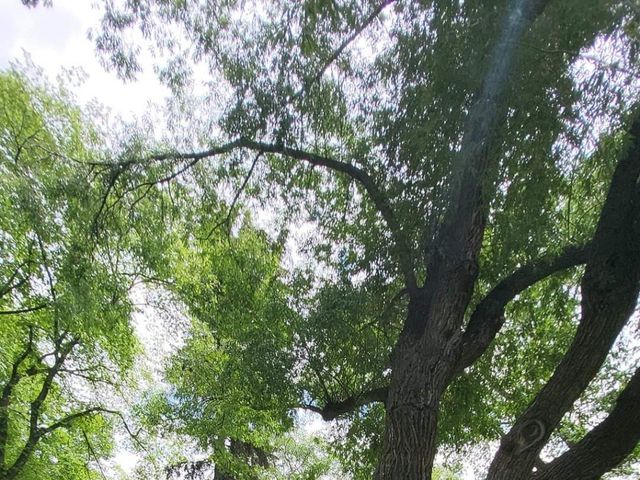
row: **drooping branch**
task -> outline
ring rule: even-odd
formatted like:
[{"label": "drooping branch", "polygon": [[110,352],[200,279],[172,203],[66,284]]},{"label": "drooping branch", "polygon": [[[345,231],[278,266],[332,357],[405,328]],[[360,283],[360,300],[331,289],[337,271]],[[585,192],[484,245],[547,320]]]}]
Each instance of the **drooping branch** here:
[{"label": "drooping branch", "polygon": [[253,161],[247,173],[244,178],[242,183],[234,195],[233,199],[229,205],[227,214],[224,219],[217,223],[209,232],[205,237],[205,239],[209,239],[215,230],[226,224],[230,231],[230,224],[233,212],[239,199],[247,185],[263,152],[259,151],[255,156]]},{"label": "drooping branch", "polygon": [[394,239],[398,261],[406,285],[409,291],[415,291],[417,287],[411,250],[393,209],[387,197],[369,174],[362,169],[346,162],[340,161],[330,157],[283,145],[261,142],[245,138],[240,138],[220,146],[199,152],[185,153],[168,153],[150,156],[141,162],[156,161],[185,160],[196,162],[205,159],[226,154],[238,149],[245,149],[257,152],[270,153],[305,162],[312,165],[322,167],[344,174],[358,182],[365,190],[373,203],[384,219]]},{"label": "drooping branch", "polygon": [[51,305],[47,303],[44,303],[30,307],[26,307],[10,310],[1,310],[0,315],[13,315],[20,314],[29,313],[44,309]]},{"label": "drooping branch", "polygon": [[588,245],[568,246],[557,255],[543,257],[529,264],[523,266],[497,284],[477,305],[471,317],[461,343],[461,353],[456,370],[460,371],[474,363],[482,354],[494,339],[504,322],[504,310],[507,304],[518,294],[542,280],[560,271],[585,263],[590,249]]},{"label": "drooping branch", "polygon": [[406,286],[411,291],[415,291],[417,287],[411,250],[393,209],[386,196],[370,175],[360,168],[348,163],[324,156],[293,148],[248,140],[242,141],[244,147],[252,150],[278,154],[291,158],[304,161],[310,164],[324,167],[345,174],[360,183],[368,194],[371,200],[384,219],[395,241],[395,249]]},{"label": "drooping branch", "polygon": [[[581,307],[581,320],[572,344],[549,380],[504,438],[489,471],[488,480],[505,480],[515,478],[528,478],[540,451],[563,416],[570,408],[598,372],[619,333],[627,321],[636,305],[640,283],[640,189],[638,182],[640,175],[640,114],[635,120],[630,130],[631,140],[626,151],[619,161],[613,175],[608,194],[596,229],[581,285],[582,298]],[[520,447],[527,431],[535,423],[542,434],[524,450]]]},{"label": "drooping branch", "polygon": [[39,428],[39,436],[41,437],[46,435],[60,428],[67,428],[73,424],[77,420],[91,416],[97,413],[105,412],[106,413],[104,409],[97,407],[89,408],[89,409],[73,413],[68,415],[45,427]]},{"label": "drooping branch", "polygon": [[100,220],[107,205],[108,200],[120,177],[126,170],[130,164],[130,162],[125,162],[109,166],[110,170],[109,178],[107,182],[106,188],[102,196],[98,209],[95,214],[93,220],[91,230],[93,234],[97,234]]},{"label": "drooping branch", "polygon": [[[30,245],[28,251],[27,255],[27,259],[15,267],[15,268],[5,283],[0,289],[0,298],[15,290],[19,288],[23,285],[28,281],[28,275],[17,278],[21,273],[23,268],[28,267],[32,262],[31,255],[32,245]],[[17,280],[15,284],[13,280]]]},{"label": "drooping branch", "polygon": [[299,407],[320,414],[325,421],[330,421],[335,419],[342,415],[352,412],[359,408],[372,403],[385,403],[388,391],[388,387],[381,387],[338,401],[329,401],[322,407],[306,404]]},{"label": "drooping branch", "polygon": [[96,463],[98,467],[103,480],[107,480],[107,478],[97,455],[95,451],[85,430],[82,430],[83,437],[87,446],[88,452],[93,459]]},{"label": "drooping branch", "polygon": [[534,476],[534,480],[574,480],[597,479],[610,470],[621,463],[633,450],[640,440],[640,417],[639,413],[640,403],[640,369],[637,369],[628,384],[619,396],[611,413],[598,425],[564,454],[539,469]]},{"label": "drooping branch", "polygon": [[102,413],[113,415],[119,417],[126,431],[133,440],[140,445],[138,438],[138,433],[132,431],[122,412],[102,407],[96,406],[80,411],[68,415],[45,427],[39,428],[39,436],[41,437],[50,433],[60,428],[68,428],[77,420]]}]

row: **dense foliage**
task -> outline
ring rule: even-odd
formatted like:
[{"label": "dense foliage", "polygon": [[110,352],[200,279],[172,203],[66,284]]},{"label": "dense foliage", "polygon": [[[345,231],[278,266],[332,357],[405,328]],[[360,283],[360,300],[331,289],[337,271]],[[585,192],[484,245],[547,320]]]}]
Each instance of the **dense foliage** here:
[{"label": "dense foliage", "polygon": [[[271,474],[300,410],[310,410],[335,423],[326,456],[306,466],[309,479],[328,472],[334,460],[352,478],[430,479],[436,450],[452,452],[501,441],[487,478],[597,478],[628,460],[621,468],[634,468],[640,427],[631,413],[638,402],[637,300],[640,232],[638,81],[639,6],[633,1],[568,0],[450,1],[202,1],[197,2],[140,0],[105,4],[103,23],[92,35],[106,63],[130,79],[140,70],[140,49],[149,45],[159,62],[158,73],[174,92],[166,131],[153,140],[144,124],[124,137],[117,156],[102,162],[89,159],[82,164],[97,167],[98,190],[90,189],[96,229],[104,235],[131,229],[138,232],[132,250],[188,316],[191,329],[164,374],[168,386],[150,395],[144,407],[148,425],[192,438],[220,473],[240,478]],[[203,85],[198,80],[203,64],[211,76]],[[476,465],[479,478],[489,466],[485,458]],[[620,441],[602,445],[612,430]]]},{"label": "dense foliage", "polygon": [[[130,320],[132,308],[128,294],[129,280],[117,272],[112,252],[95,244],[90,228],[96,189],[86,178],[87,171],[77,168],[78,163],[95,156],[96,135],[78,110],[70,104],[64,91],[37,87],[27,82],[22,74],[12,71],[0,73],[0,133],[2,206],[0,212],[0,306],[0,334],[2,349],[0,356],[2,396],[0,407],[0,476],[4,479],[100,479],[97,461],[111,453],[113,446],[111,427],[122,420],[105,394],[124,386],[138,348]],[[106,396],[96,401],[97,390]]]}]

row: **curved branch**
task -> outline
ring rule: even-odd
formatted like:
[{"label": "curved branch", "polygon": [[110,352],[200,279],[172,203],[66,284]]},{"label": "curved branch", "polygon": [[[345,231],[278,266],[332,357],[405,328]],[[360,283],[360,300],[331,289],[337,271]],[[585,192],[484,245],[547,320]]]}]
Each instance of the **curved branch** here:
[{"label": "curved branch", "polygon": [[72,426],[75,421],[101,413],[106,413],[117,416],[121,419],[125,429],[138,446],[145,448],[138,439],[138,434],[132,431],[121,412],[101,407],[93,407],[85,410],[72,413],[45,427],[32,426],[28,439],[20,454],[11,467],[7,469],[2,478],[5,480],[11,480],[17,476],[26,464],[41,438],[61,428],[68,428]]},{"label": "curved branch", "polygon": [[95,407],[82,411],[73,413],[68,415],[53,423],[46,427],[40,428],[38,433],[39,437],[44,436],[60,428],[67,428],[71,426],[75,421],[98,413],[110,413],[99,407]]},{"label": "curved branch", "polygon": [[635,373],[616,401],[615,407],[606,418],[583,438],[562,455],[551,462],[546,464],[533,476],[534,480],[572,480],[597,479],[623,461],[633,450],[640,441],[640,417],[638,410],[640,406],[640,367]]},{"label": "curved branch", "polygon": [[44,309],[50,306],[49,302],[31,307],[26,307],[18,309],[10,310],[1,310],[0,315],[13,315],[18,314],[29,313],[43,309]]},{"label": "curved branch", "polygon": [[588,257],[589,245],[568,246],[557,255],[543,257],[533,262],[523,266],[497,284],[476,306],[462,339],[460,357],[456,368],[458,372],[474,363],[482,354],[494,339],[504,322],[504,310],[506,306],[518,294],[542,280],[560,271],[585,263]]},{"label": "curved branch", "polygon": [[13,283],[20,274],[22,269],[30,266],[33,262],[31,255],[33,244],[30,244],[28,248],[28,252],[25,260],[18,265],[16,267],[5,283],[0,289],[0,299],[12,291],[18,289],[27,282],[29,278],[28,274],[17,280],[17,282]]},{"label": "curved branch", "polygon": [[331,421],[342,415],[352,412],[359,408],[372,403],[385,403],[388,391],[388,387],[381,387],[338,401],[328,401],[323,407],[307,404],[299,407],[320,414],[325,421]]},{"label": "curved branch", "polygon": [[293,159],[303,161],[315,166],[320,166],[344,174],[357,181],[365,190],[385,221],[394,239],[398,261],[406,286],[410,292],[415,292],[417,287],[411,250],[391,205],[386,196],[367,172],[351,164],[318,154],[278,144],[265,143],[245,138],[241,138],[216,147],[199,152],[185,153],[168,153],[155,155],[147,157],[146,161],[185,160],[191,160],[194,164],[201,160],[225,154],[241,148],[259,152],[277,154]]},{"label": "curved branch", "polygon": [[320,155],[293,148],[248,140],[243,140],[242,143],[245,148],[271,153],[280,154],[287,157],[308,162],[313,165],[322,166],[343,173],[357,181],[362,185],[387,224],[394,238],[399,264],[404,277],[405,283],[410,292],[417,290],[417,283],[414,272],[411,251],[393,210],[385,194],[376,184],[373,178],[363,170],[351,164]]}]

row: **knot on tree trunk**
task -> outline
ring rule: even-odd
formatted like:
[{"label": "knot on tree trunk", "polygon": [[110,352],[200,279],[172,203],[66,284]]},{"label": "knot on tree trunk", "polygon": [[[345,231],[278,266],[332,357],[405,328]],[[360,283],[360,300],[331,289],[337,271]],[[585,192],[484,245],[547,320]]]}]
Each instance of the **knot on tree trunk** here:
[{"label": "knot on tree trunk", "polygon": [[530,419],[523,423],[516,434],[515,443],[515,449],[514,453],[518,455],[522,453],[539,442],[545,437],[546,429],[545,425],[540,419]]}]

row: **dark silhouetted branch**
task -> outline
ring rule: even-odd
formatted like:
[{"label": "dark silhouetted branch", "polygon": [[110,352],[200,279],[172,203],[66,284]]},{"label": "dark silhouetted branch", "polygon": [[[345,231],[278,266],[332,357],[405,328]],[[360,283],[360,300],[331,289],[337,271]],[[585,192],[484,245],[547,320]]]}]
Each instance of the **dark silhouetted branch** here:
[{"label": "dark silhouetted branch", "polygon": [[388,391],[388,387],[381,387],[338,401],[328,401],[322,408],[314,405],[302,405],[301,408],[320,414],[325,421],[333,420],[340,416],[354,411],[359,408],[372,403],[385,403]]},{"label": "dark silhouetted branch", "polygon": [[[636,305],[640,284],[640,189],[638,182],[640,175],[640,115],[636,115],[629,132],[631,139],[617,164],[593,239],[581,285],[581,319],[572,343],[547,383],[505,436],[489,470],[488,480],[504,480],[529,477],[540,451],[563,416],[571,407],[598,372],[618,335],[628,320]],[[524,452],[516,447],[522,442],[523,433],[532,422],[536,422],[544,432],[539,439]]]},{"label": "dark silhouetted branch", "polygon": [[533,476],[533,480],[573,480],[598,479],[607,472],[621,463],[634,449],[640,441],[640,369],[638,369],[618,398],[612,411],[604,420],[566,452],[559,457],[539,468],[538,472]]},{"label": "dark silhouetted branch", "polygon": [[560,271],[585,263],[588,257],[589,245],[582,246],[569,246],[556,255],[547,256],[523,266],[504,279],[495,287],[479,302],[474,311],[462,339],[461,355],[456,369],[458,372],[474,363],[491,343],[504,323],[504,310],[506,306],[518,294],[542,280]]}]

